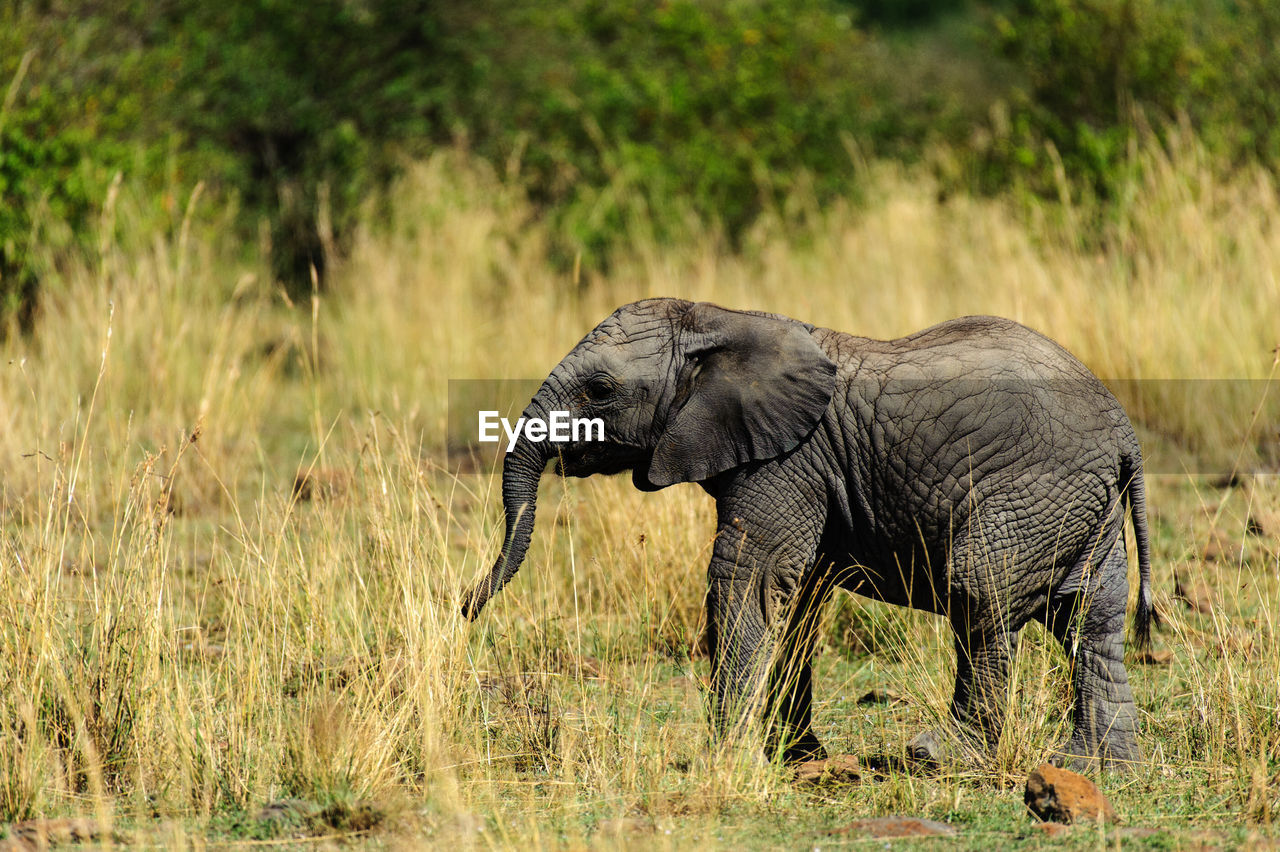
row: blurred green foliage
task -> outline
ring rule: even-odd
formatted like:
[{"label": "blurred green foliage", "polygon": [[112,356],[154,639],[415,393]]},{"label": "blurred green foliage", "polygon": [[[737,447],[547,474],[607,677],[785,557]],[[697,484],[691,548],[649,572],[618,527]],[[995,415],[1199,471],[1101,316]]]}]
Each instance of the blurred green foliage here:
[{"label": "blurred green foliage", "polygon": [[93,20],[74,30],[66,26],[66,16],[47,9],[38,14],[22,3],[0,6],[0,85],[5,97],[0,103],[0,320],[25,313],[32,305],[41,272],[63,251],[87,247],[94,235],[95,213],[100,209],[113,172],[130,166],[135,151],[127,142],[137,124],[143,98],[152,84],[149,75],[140,75],[137,62],[107,71],[111,56],[122,49],[119,31]]},{"label": "blurred green foliage", "polygon": [[[1187,122],[1224,162],[1280,160],[1280,5],[1264,0],[810,0],[563,0],[477,0],[464,4],[416,0],[249,0],[220,4],[199,0],[11,0],[0,8],[0,278],[0,316],[19,316],[34,304],[41,279],[67,251],[92,251],[106,222],[100,212],[116,174],[147,199],[157,227],[174,227],[195,182],[238,202],[247,243],[265,236],[277,279],[301,292],[345,246],[361,208],[407,159],[440,145],[462,145],[526,188],[537,209],[555,223],[564,262],[606,263],[610,252],[636,235],[668,240],[709,224],[735,246],[761,215],[794,219],[837,197],[857,197],[858,162],[870,156],[960,164],[946,176],[970,190],[1086,194],[1107,204],[1131,176],[1134,139]],[[939,145],[953,156],[929,158]]]},{"label": "blurred green foliage", "polygon": [[783,203],[797,180],[803,179],[820,198],[848,192],[853,170],[849,147],[856,137],[890,137],[898,121],[869,73],[863,35],[819,0],[763,0],[734,3],[569,0],[551,7],[531,2],[519,12],[492,13],[487,24],[501,33],[501,50],[489,56],[491,81],[479,123],[460,116],[482,154],[519,172],[536,200],[549,207],[561,223],[567,249],[599,263],[616,237],[638,227],[656,229],[658,238],[673,236],[687,217],[716,221],[733,240],[763,212]]},{"label": "blurred green foliage", "polygon": [[1106,198],[1116,191],[1130,159],[1130,146],[1140,126],[1157,131],[1184,114],[1205,86],[1197,71],[1204,60],[1192,37],[1190,8],[1177,4],[1153,0],[1020,0],[994,19],[997,45],[1019,70],[1022,82],[1009,96],[1010,121],[1001,127],[987,159],[989,188],[1000,187],[1016,176],[1027,180],[1035,191],[1045,194],[1062,189],[1064,179],[1085,192]]}]

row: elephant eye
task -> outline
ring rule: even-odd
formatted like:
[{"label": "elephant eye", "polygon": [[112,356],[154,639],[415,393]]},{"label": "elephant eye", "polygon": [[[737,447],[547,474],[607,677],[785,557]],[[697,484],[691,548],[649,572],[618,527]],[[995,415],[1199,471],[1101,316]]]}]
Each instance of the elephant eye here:
[{"label": "elephant eye", "polygon": [[589,399],[596,401],[600,401],[605,399],[613,394],[615,390],[615,384],[606,378],[597,376],[589,380],[586,385],[585,390]]}]

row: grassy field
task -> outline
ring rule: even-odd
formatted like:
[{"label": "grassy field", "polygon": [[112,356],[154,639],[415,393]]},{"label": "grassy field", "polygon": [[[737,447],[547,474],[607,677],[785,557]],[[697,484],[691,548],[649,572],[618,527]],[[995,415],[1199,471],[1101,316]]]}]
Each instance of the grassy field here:
[{"label": "grassy field", "polygon": [[[472,847],[831,847],[867,842],[840,828],[865,815],[904,814],[949,821],[972,849],[1043,844],[1022,804],[1022,780],[1064,736],[1069,706],[1067,660],[1042,631],[1028,630],[1019,653],[1013,709],[999,753],[990,762],[839,787],[799,788],[784,769],[709,743],[702,700],[708,663],[696,653],[714,507],[696,486],[641,496],[625,478],[544,482],[539,526],[526,568],[473,626],[458,615],[458,592],[489,567],[501,541],[500,501],[494,477],[450,471],[444,441],[449,378],[541,378],[588,329],[620,303],[657,294],[775,311],[868,336],[891,337],[958,314],[1001,313],[1050,333],[1106,379],[1214,379],[1211,404],[1169,381],[1130,385],[1147,451],[1169,460],[1149,477],[1156,601],[1164,616],[1153,663],[1130,662],[1147,763],[1132,775],[1100,779],[1124,820],[1120,827],[1077,827],[1061,841],[1079,847],[1134,845],[1191,848],[1280,843],[1280,484],[1275,476],[1245,476],[1231,489],[1188,471],[1246,471],[1275,458],[1280,298],[1280,201],[1262,172],[1220,179],[1190,143],[1143,154],[1145,176],[1099,235],[1079,228],[1088,210],[942,196],[929,180],[872,163],[866,206],[810,211],[804,229],[760,225],[741,252],[727,253],[713,229],[693,228],[682,248],[655,248],[636,222],[634,252],[605,270],[563,271],[549,259],[545,230],[515,192],[457,154],[413,166],[323,291],[308,302],[291,303],[196,196],[165,233],[144,233],[133,221],[127,191],[106,200],[99,257],[60,265],[30,336],[8,335],[0,366],[0,822],[75,816],[93,819],[106,840],[172,847],[354,843]],[[816,686],[818,731],[834,753],[890,754],[946,711],[952,676],[951,641],[940,619],[842,595],[827,611]],[[859,703],[871,689],[894,692],[902,701]]]}]

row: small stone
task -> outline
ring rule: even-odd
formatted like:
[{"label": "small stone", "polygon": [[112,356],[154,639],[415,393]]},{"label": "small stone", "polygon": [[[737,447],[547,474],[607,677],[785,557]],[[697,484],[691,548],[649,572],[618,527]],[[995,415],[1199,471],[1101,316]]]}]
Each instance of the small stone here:
[{"label": "small stone", "polygon": [[1058,838],[1072,831],[1073,827],[1066,824],[1054,822],[1041,822],[1033,826],[1033,830],[1038,830],[1045,838]]},{"label": "small stone", "polygon": [[882,704],[891,705],[899,705],[908,703],[906,698],[900,694],[889,690],[873,689],[864,694],[858,699],[857,704],[862,706]]},{"label": "small stone", "polygon": [[907,743],[907,762],[913,768],[921,771],[930,772],[937,771],[941,766],[944,755],[943,743],[939,732],[933,729],[928,729],[918,734]]},{"label": "small stone", "polygon": [[958,833],[952,826],[937,821],[914,817],[892,816],[856,820],[848,825],[828,831],[828,835],[857,834],[876,839],[914,837],[954,836]]},{"label": "small stone", "polygon": [[10,849],[46,849],[53,845],[94,842],[105,838],[106,834],[97,821],[87,818],[62,818],[58,819],[33,819],[12,824],[9,828],[9,837]]},{"label": "small stone", "polygon": [[800,763],[795,767],[795,781],[801,784],[831,786],[858,784],[862,779],[864,769],[857,757],[850,755],[838,755],[827,758],[811,760]]},{"label": "small stone", "polygon": [[318,501],[339,497],[349,489],[350,477],[345,471],[321,468],[307,471],[299,471],[295,476],[292,493],[299,502]]},{"label": "small stone", "polygon": [[626,834],[635,834],[652,833],[655,829],[653,819],[645,817],[619,817],[603,820],[597,825],[596,832],[603,835],[616,836]]},{"label": "small stone", "polygon": [[1275,537],[1280,534],[1280,511],[1273,511],[1261,508],[1256,508],[1250,512],[1246,525],[1246,532],[1250,535],[1258,537]]},{"label": "small stone", "polygon": [[1171,664],[1174,658],[1173,652],[1166,649],[1156,650],[1149,648],[1144,648],[1133,652],[1131,656],[1132,662],[1142,665],[1165,666]]},{"label": "small stone", "polygon": [[1202,581],[1193,581],[1186,578],[1181,573],[1175,572],[1175,597],[1182,601],[1188,609],[1204,614],[1212,613],[1214,606],[1214,593],[1208,584]]},{"label": "small stone", "polygon": [[1024,800],[1029,809],[1041,820],[1065,823],[1096,821],[1115,822],[1118,818],[1111,804],[1092,781],[1076,773],[1043,763],[1027,779]]}]

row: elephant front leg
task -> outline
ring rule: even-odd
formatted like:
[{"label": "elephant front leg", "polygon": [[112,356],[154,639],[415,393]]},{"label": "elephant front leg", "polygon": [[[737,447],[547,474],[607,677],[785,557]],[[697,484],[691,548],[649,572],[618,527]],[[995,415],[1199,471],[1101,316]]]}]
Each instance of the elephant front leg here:
[{"label": "elephant front leg", "polygon": [[763,702],[767,661],[766,625],[757,585],[750,576],[743,577],[724,570],[717,571],[713,563],[707,602],[711,660],[711,712],[716,733],[722,738],[732,738]]},{"label": "elephant front leg", "polygon": [[[811,499],[779,499],[784,490],[755,488],[748,497],[722,496],[718,503],[721,522],[710,567],[707,608],[712,657],[712,719],[721,736],[735,735],[747,721],[763,715],[768,727],[766,748],[771,759],[780,751],[790,760],[823,754],[809,726],[811,686],[809,663],[813,647],[813,618],[802,618],[810,606],[793,606],[793,601],[813,597],[813,583],[804,579],[814,557],[824,518]],[[771,500],[761,502],[760,492],[771,494]]]},{"label": "elephant front leg", "polygon": [[812,686],[811,660],[816,634],[817,611],[806,606],[808,600],[796,600],[779,642],[777,627],[769,623],[767,607],[759,605],[760,593],[749,583],[728,578],[712,581],[709,603],[709,620],[712,625],[712,673],[713,715],[717,732],[723,737],[733,737],[759,716],[766,726],[765,756],[791,763],[827,757],[811,726]]}]

